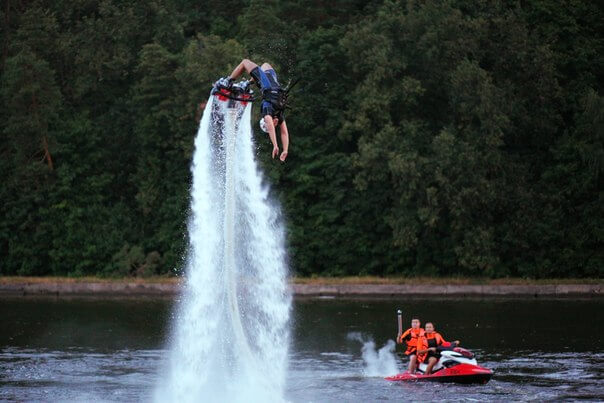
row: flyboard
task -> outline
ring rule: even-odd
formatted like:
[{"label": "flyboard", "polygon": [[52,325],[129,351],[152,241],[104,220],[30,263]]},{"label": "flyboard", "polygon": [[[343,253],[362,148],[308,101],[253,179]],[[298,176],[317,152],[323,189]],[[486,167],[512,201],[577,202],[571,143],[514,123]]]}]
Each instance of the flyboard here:
[{"label": "flyboard", "polygon": [[226,124],[231,124],[230,128],[236,132],[239,128],[239,124],[245,110],[249,103],[253,102],[255,98],[249,81],[243,81],[235,83],[228,87],[216,82],[211,90],[211,116],[212,126],[211,124],[212,138],[215,140],[222,140],[222,135],[227,132]]}]

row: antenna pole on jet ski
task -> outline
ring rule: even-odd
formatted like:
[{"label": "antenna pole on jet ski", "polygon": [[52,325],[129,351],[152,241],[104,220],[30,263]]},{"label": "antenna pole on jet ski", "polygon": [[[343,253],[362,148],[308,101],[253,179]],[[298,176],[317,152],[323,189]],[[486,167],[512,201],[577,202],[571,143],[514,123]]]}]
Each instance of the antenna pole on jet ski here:
[{"label": "antenna pole on jet ski", "polygon": [[398,334],[397,339],[401,336],[403,331],[402,328],[402,312],[399,308],[399,310],[397,310],[398,322]]}]

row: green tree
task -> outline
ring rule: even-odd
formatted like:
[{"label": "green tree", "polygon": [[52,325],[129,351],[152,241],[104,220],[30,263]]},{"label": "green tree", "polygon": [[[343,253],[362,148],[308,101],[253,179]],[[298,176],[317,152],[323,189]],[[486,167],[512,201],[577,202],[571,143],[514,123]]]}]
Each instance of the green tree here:
[{"label": "green tree", "polygon": [[1,245],[7,259],[2,259],[2,273],[39,274],[44,272],[44,262],[51,240],[40,222],[39,210],[46,202],[46,195],[53,181],[53,172],[54,168],[53,155],[54,139],[52,130],[57,121],[61,102],[61,95],[54,80],[54,73],[47,63],[28,50],[24,50],[7,59],[5,69],[2,75],[0,94],[3,107],[2,149],[3,170],[5,181],[2,190],[4,217],[1,230],[2,238]]}]

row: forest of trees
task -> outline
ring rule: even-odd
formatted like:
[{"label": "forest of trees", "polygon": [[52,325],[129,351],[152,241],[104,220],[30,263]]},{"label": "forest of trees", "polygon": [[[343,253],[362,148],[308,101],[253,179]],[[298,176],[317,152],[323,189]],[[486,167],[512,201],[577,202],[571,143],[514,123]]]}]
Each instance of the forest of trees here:
[{"label": "forest of trees", "polygon": [[270,143],[255,125],[257,154],[275,198],[281,202],[292,272],[298,275],[390,275],[520,277],[603,277],[604,257],[604,7],[592,0],[373,0],[262,0],[152,0],[2,0],[0,14],[0,176],[0,275],[140,276],[181,274],[186,253],[191,159],[199,104],[207,99],[213,81],[228,74],[243,57],[274,65],[282,82],[299,77],[287,118],[292,140],[286,164],[270,159]]}]

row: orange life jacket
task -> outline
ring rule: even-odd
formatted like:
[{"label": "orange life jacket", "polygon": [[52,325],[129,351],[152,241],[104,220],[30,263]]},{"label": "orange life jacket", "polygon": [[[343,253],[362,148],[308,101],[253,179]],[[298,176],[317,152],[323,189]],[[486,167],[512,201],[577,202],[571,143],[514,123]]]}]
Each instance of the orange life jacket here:
[{"label": "orange life jacket", "polygon": [[407,348],[404,354],[408,355],[416,353],[419,339],[424,336],[424,329],[422,328],[415,329],[409,328],[399,337],[398,341],[399,343],[406,342]]},{"label": "orange life jacket", "polygon": [[[437,347],[441,345],[447,341],[437,332],[428,333],[424,333],[418,340],[418,350],[425,350],[431,347]],[[418,353],[417,358],[419,362],[423,362],[427,358],[427,353]]]}]

